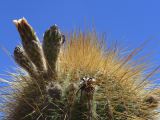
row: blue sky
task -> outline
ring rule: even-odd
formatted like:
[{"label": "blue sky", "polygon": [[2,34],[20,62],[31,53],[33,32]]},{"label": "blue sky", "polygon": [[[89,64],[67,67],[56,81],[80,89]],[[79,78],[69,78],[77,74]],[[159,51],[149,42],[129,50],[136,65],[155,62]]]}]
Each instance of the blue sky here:
[{"label": "blue sky", "polygon": [[[50,26],[54,24],[57,24],[63,32],[70,32],[77,28],[81,28],[83,30],[93,25],[96,29],[98,33],[105,32],[107,38],[109,42],[115,41],[117,40],[120,45],[130,50],[138,46],[146,40],[150,40],[148,44],[145,46],[144,50],[141,54],[141,56],[152,54],[147,58],[145,59],[150,60],[153,65],[156,66],[160,65],[160,6],[159,8],[160,2],[159,0],[150,1],[152,0],[78,0],[17,0],[1,0],[0,3],[0,46],[3,46],[5,48],[12,54],[15,46],[20,43],[20,38],[16,29],[12,22],[13,19],[17,19],[22,17],[26,18],[36,31],[40,39],[42,39],[44,31]],[[0,49],[0,74],[2,74],[9,70],[15,66],[14,62],[10,58],[4,51],[5,50]]]}]

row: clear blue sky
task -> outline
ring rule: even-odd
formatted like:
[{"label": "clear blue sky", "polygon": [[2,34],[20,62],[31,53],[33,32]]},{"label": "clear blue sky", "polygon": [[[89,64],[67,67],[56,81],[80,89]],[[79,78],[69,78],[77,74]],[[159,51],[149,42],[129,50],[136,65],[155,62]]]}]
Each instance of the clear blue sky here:
[{"label": "clear blue sky", "polygon": [[[41,39],[44,31],[52,24],[56,24],[60,27],[62,32],[70,32],[76,28],[82,28],[82,30],[86,27],[91,27],[93,24],[98,32],[105,32],[108,40],[111,42],[117,40],[121,45],[130,50],[140,45],[144,40],[152,39],[146,46],[141,56],[152,53],[151,57],[147,58],[155,65],[160,65],[160,5],[160,1],[156,0],[150,1],[152,0],[1,0],[0,3],[0,46],[4,47],[12,54],[15,46],[20,43],[20,38],[16,29],[12,22],[13,19],[17,19],[23,17],[25,17],[34,28]],[[9,70],[14,66],[14,63],[1,48],[0,50],[0,73],[4,73]]]}]

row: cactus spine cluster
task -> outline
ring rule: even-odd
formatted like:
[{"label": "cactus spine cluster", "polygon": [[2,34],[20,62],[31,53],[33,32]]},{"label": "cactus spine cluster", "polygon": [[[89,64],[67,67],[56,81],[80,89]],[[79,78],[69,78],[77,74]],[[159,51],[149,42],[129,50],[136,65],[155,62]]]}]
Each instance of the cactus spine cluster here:
[{"label": "cactus spine cluster", "polygon": [[[22,18],[22,19],[14,21],[21,38],[22,45],[15,48],[14,53],[14,59],[18,65],[23,69],[16,74],[12,74],[13,81],[9,83],[8,95],[4,96],[6,102],[5,106],[1,105],[2,109],[5,114],[4,120],[150,120],[154,119],[157,114],[156,110],[158,106],[157,94],[160,89],[151,89],[155,86],[149,83],[148,79],[156,70],[147,75],[144,74],[145,65],[130,61],[135,54],[139,51],[139,48],[134,50],[128,55],[121,57],[119,55],[119,51],[115,46],[111,49],[106,48],[102,40],[98,40],[98,38],[94,32],[84,34],[82,33],[75,33],[67,38],[61,33],[56,24],[52,26],[45,32],[42,44],[39,40],[32,27],[28,23],[26,19]],[[149,86],[153,86],[148,91]]]}]

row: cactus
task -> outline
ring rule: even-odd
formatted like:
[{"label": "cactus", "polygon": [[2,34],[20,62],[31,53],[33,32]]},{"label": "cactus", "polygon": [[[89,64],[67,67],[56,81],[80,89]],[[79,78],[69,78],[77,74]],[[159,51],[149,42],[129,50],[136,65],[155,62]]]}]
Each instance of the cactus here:
[{"label": "cactus", "polygon": [[45,32],[43,41],[41,44],[32,27],[28,23],[26,19],[22,18],[22,19],[14,21],[22,40],[22,46],[17,46],[14,51],[14,57],[15,61],[22,69],[15,74],[11,74],[14,80],[7,82],[9,83],[7,91],[8,94],[3,97],[6,103],[1,105],[1,111],[5,112],[4,120],[150,120],[154,119],[157,114],[158,105],[159,99],[158,101],[159,88],[154,88],[157,87],[148,80],[159,68],[158,67],[150,73],[146,75],[144,72],[146,68],[146,66],[137,62],[132,61],[132,57],[138,53],[141,48],[137,48],[129,54],[125,56],[119,56],[121,52],[117,47],[107,48],[102,40],[93,32],[89,32],[85,34],[80,32],[74,34],[65,39],[64,35],[60,31],[57,25],[54,25]]}]

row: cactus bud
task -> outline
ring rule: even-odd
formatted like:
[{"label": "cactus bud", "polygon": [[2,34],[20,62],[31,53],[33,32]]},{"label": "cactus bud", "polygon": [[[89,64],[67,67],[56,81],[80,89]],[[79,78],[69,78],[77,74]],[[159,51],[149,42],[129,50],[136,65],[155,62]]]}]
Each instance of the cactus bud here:
[{"label": "cactus bud", "polygon": [[42,49],[39,41],[38,38],[35,33],[32,27],[30,26],[25,18],[21,18],[23,19],[15,20],[13,21],[15,24],[18,30],[22,40],[22,44],[25,51],[27,55],[36,66],[39,71],[41,71],[45,70],[45,65]]},{"label": "cactus bud", "polygon": [[59,53],[61,44],[63,44],[63,43],[65,39],[64,35],[62,35],[60,31],[56,25],[52,25],[54,26],[51,26],[49,30],[46,31],[44,35],[43,46],[44,55],[45,55],[48,67],[48,71],[49,75],[53,76],[51,77],[55,76],[56,72],[55,74],[56,64],[57,58]]},{"label": "cactus bud", "polygon": [[25,53],[25,52],[22,47],[18,46],[17,46],[14,51],[14,58],[17,63],[18,64],[23,68],[30,74],[32,75],[36,72],[34,72],[35,70],[35,66],[33,64],[28,58]]}]

